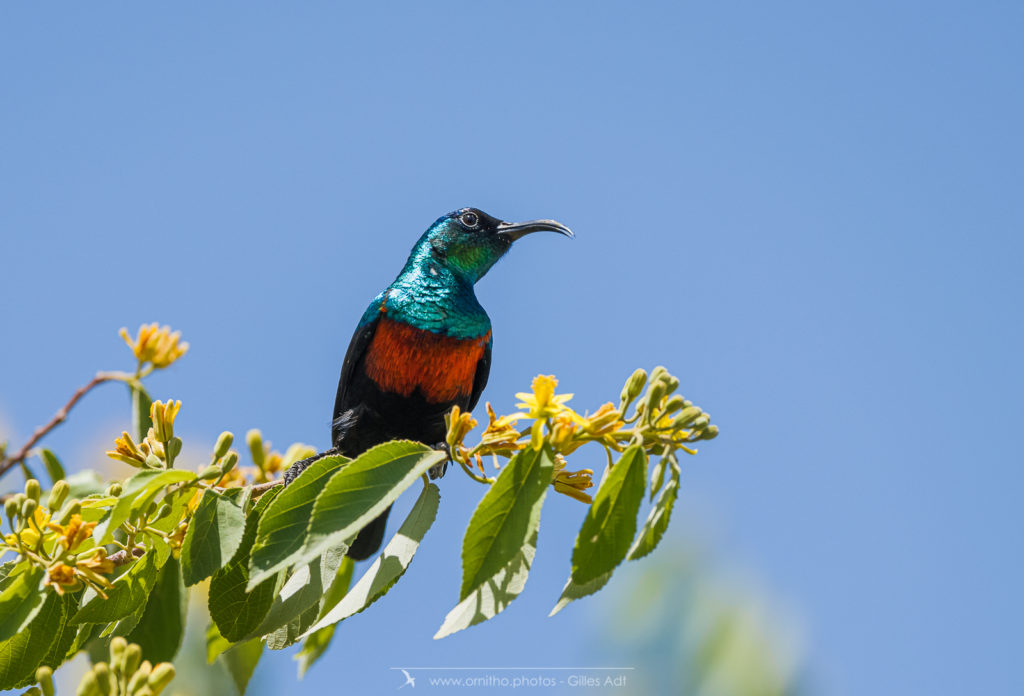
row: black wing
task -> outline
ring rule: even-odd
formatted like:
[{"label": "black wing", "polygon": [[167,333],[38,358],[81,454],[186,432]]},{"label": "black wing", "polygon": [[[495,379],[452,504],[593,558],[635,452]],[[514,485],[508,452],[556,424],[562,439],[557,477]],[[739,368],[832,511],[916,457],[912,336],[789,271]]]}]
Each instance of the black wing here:
[{"label": "black wing", "polygon": [[332,421],[332,443],[337,444],[336,439],[339,418],[355,404],[348,403],[347,393],[352,381],[357,365],[361,364],[379,323],[379,318],[375,318],[372,322],[360,325],[356,330],[351,340],[344,360],[339,379]]},{"label": "black wing", "polygon": [[467,411],[472,411],[476,406],[488,380],[491,362],[492,346],[491,341],[488,341],[484,353],[478,362],[475,373],[473,386]]}]

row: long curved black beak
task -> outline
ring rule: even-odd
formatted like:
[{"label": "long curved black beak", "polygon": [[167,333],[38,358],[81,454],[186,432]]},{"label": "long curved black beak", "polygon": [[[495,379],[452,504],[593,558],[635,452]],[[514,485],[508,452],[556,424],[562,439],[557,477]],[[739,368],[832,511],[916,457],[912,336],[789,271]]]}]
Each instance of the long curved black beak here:
[{"label": "long curved black beak", "polygon": [[542,219],[516,223],[501,222],[496,229],[497,234],[505,236],[511,243],[530,233],[541,231],[550,231],[562,234],[570,238],[574,237],[573,232],[566,226],[556,221],[548,219]]}]

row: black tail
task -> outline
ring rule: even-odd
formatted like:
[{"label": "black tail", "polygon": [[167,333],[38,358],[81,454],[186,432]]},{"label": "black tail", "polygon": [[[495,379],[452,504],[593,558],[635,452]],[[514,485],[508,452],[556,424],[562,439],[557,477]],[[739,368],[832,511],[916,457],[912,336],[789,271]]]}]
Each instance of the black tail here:
[{"label": "black tail", "polygon": [[391,509],[390,505],[384,512],[359,531],[355,539],[347,551],[347,556],[356,561],[364,560],[375,554],[380,549],[385,532],[387,519]]}]

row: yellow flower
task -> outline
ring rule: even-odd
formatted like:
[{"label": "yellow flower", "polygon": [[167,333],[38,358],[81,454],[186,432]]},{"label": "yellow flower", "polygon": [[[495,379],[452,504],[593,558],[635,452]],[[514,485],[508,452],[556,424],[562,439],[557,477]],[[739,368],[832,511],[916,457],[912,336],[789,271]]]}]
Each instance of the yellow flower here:
[{"label": "yellow flower", "polygon": [[85,570],[95,574],[108,574],[114,571],[114,566],[113,561],[106,557],[106,553],[104,547],[98,547],[93,555],[84,559],[79,559],[76,563],[77,568],[81,570]]},{"label": "yellow flower", "polygon": [[466,435],[478,425],[477,421],[472,417],[471,413],[463,412],[456,404],[446,416],[446,421],[448,428],[446,437],[446,441],[453,456],[465,449],[462,444]]},{"label": "yellow flower", "polygon": [[81,515],[75,513],[66,525],[62,525],[52,522],[47,525],[50,530],[57,532],[60,536],[59,542],[68,550],[72,550],[92,535],[93,529],[97,526],[97,522],[83,522]]},{"label": "yellow flower", "polygon": [[23,529],[15,534],[9,534],[4,537],[5,542],[13,548],[17,548],[19,536],[23,545],[31,548],[36,546],[40,538],[40,531],[47,528],[50,518],[50,512],[42,506],[38,506],[33,514],[30,523],[26,524]]},{"label": "yellow flower", "polygon": [[151,403],[150,413],[156,440],[162,443],[166,443],[173,438],[173,427],[176,416],[181,406],[181,401],[170,400],[165,404],[158,400]]},{"label": "yellow flower", "polygon": [[486,403],[489,420],[489,424],[482,435],[480,444],[476,449],[481,454],[510,454],[526,446],[518,442],[520,434],[514,423],[526,415],[519,413],[497,417],[490,403]]},{"label": "yellow flower", "polygon": [[48,568],[47,577],[45,581],[45,585],[53,585],[58,594],[63,595],[65,591],[73,591],[78,589],[81,585],[80,580],[76,577],[75,568],[62,563],[58,563]]},{"label": "yellow flower", "polygon": [[555,456],[554,467],[554,476],[552,484],[556,491],[588,504],[594,500],[591,496],[583,491],[593,486],[593,471],[588,469],[572,472],[565,471],[566,461],[561,454]]},{"label": "yellow flower", "polygon": [[171,332],[169,325],[161,327],[156,323],[152,324],[140,326],[137,338],[133,341],[126,328],[120,329],[120,334],[137,359],[140,369],[147,362],[151,363],[153,367],[158,369],[167,367],[185,354],[189,347],[189,343],[180,342],[180,332]]},{"label": "yellow flower", "polygon": [[106,452],[107,456],[124,462],[130,465],[138,467],[144,465],[146,461],[146,453],[143,452],[136,446],[128,432],[123,431],[121,437],[115,439],[115,449]]},{"label": "yellow flower", "polygon": [[577,430],[577,414],[570,410],[566,410],[554,416],[550,436],[550,442],[555,451],[562,454],[570,454],[583,444],[583,440],[573,440]]},{"label": "yellow flower", "polygon": [[610,401],[601,406],[592,416],[588,416],[583,419],[583,427],[590,435],[603,435],[616,431],[624,425],[620,412]]},{"label": "yellow flower", "polygon": [[543,444],[543,424],[545,420],[566,409],[565,403],[572,398],[572,394],[555,395],[554,390],[558,383],[554,376],[537,375],[532,382],[533,393],[517,393],[516,397],[521,400],[516,407],[528,409],[528,417],[536,419],[531,429],[531,443],[534,450],[539,450]]}]

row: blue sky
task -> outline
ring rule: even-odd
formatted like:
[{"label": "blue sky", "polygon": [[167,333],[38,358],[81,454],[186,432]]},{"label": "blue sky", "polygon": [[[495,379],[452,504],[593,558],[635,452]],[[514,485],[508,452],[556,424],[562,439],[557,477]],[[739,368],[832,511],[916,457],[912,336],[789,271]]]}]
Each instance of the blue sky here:
[{"label": "blue sky", "polygon": [[[402,267],[409,248],[429,223],[450,209],[472,204],[505,219],[555,217],[577,231],[576,241],[538,234],[519,245],[477,287],[495,325],[494,364],[485,397],[503,410],[536,373],[556,373],[581,409],[615,396],[632,368],[663,363],[682,378],[682,391],[713,414],[723,434],[687,464],[675,536],[711,532],[716,550],[748,568],[801,615],[817,689],[827,694],[1009,694],[1023,691],[1016,629],[1021,623],[1021,455],[1014,433],[1021,413],[1021,307],[1024,11],[1018,3],[872,2],[855,3],[403,3],[349,6],[318,2],[39,7],[6,3],[0,11],[0,254],[3,264],[0,418],[14,442],[21,442],[96,370],[127,366],[116,329],[156,320],[182,330],[193,347],[186,360],[153,380],[153,396],[182,398],[181,426],[197,459],[221,429],[259,428],[280,447],[298,439],[324,447],[340,360],[363,307]],[[534,572],[523,596],[499,619],[440,642],[429,639],[457,598],[459,542],[479,489],[463,476],[444,479],[441,515],[411,570],[385,601],[342,625],[328,658],[306,678],[313,687],[391,688],[393,664],[589,664],[605,596],[579,603],[549,620],[583,508],[565,497],[547,502]],[[75,468],[92,464],[126,419],[125,396],[113,386],[90,396],[51,442]],[[272,654],[258,674],[290,685],[292,661]]]}]

